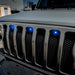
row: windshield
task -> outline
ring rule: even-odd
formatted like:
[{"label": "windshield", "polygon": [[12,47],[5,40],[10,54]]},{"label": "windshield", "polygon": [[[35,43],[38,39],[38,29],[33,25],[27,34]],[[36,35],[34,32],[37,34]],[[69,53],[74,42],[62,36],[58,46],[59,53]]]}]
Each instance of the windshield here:
[{"label": "windshield", "polygon": [[37,7],[38,8],[75,8],[75,0],[39,0]]}]

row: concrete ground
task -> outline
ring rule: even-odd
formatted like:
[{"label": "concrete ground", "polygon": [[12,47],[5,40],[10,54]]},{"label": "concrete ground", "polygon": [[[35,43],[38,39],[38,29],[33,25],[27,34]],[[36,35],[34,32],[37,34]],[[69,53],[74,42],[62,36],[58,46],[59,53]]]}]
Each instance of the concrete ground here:
[{"label": "concrete ground", "polygon": [[43,74],[38,72],[30,69],[19,64],[15,62],[8,60],[6,60],[4,56],[0,55],[0,75],[45,75]]},{"label": "concrete ground", "polygon": [[[19,64],[13,61],[7,60],[6,60],[4,56],[0,55],[0,75],[46,75],[44,74],[43,74],[28,68]],[[54,74],[50,73],[52,74],[49,75],[56,75]]]},{"label": "concrete ground", "polygon": [[1,70],[3,70],[3,71],[2,75],[4,74],[7,75],[45,75],[43,74],[42,74],[36,71],[34,71],[28,68],[24,67],[21,65],[11,61],[4,61],[1,65]]},{"label": "concrete ground", "polygon": [[4,57],[0,55],[0,58],[3,60],[0,60],[0,75],[45,75],[43,74],[38,72],[30,69],[19,64],[15,62],[8,60],[4,59]]}]

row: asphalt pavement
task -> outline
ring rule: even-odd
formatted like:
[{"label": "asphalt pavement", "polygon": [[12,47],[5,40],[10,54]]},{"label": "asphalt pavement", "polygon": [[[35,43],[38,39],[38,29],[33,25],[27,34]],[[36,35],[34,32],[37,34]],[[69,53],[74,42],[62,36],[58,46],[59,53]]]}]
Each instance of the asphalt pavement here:
[{"label": "asphalt pavement", "polygon": [[0,75],[45,75],[43,74],[28,68],[17,63],[13,61],[7,60],[4,56],[0,55]]}]

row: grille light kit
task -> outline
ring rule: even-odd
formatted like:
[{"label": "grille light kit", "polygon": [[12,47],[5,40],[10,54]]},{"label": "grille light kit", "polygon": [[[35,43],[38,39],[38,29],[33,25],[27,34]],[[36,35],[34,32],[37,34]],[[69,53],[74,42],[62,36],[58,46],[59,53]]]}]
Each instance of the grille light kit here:
[{"label": "grille light kit", "polygon": [[11,52],[13,55],[17,55],[16,54],[15,50],[16,51],[14,48],[13,36],[15,35],[13,35],[15,28],[15,26],[13,25],[9,25],[9,41]]},{"label": "grille light kit", "polygon": [[34,32],[33,31],[33,28],[31,27],[27,27],[26,30],[30,33]]},{"label": "grille light kit", "polygon": [[11,25],[9,26],[11,31],[14,31],[15,27],[14,25]]},{"label": "grille light kit", "polygon": [[33,61],[32,50],[32,40],[33,28],[31,27],[26,27],[26,31],[25,40],[25,45],[26,53],[26,57],[27,61],[32,62]]},{"label": "grille light kit", "polygon": [[57,62],[57,58],[58,54],[57,55],[59,43],[60,35],[60,31],[58,30],[50,30],[48,44],[48,49],[47,56],[48,54],[47,59],[47,65],[50,69],[57,70],[58,68]]},{"label": "grille light kit", "polygon": [[60,31],[56,30],[51,30],[51,33],[55,36],[59,36],[60,35]]},{"label": "grille light kit", "polygon": [[[58,71],[63,74],[71,74],[74,68],[73,67],[74,60],[73,59],[73,50],[75,38],[75,32],[73,31],[72,31],[75,28],[72,28],[72,30],[70,30],[70,32],[68,32],[69,30],[68,31],[67,27],[60,27],[58,26],[56,30],[56,26],[54,29],[54,25],[52,29],[50,28],[49,30],[49,27],[47,32],[47,28],[43,26],[39,27],[41,26],[37,25],[37,29],[35,29],[35,35],[33,32],[36,27],[31,25],[32,26],[28,26],[28,25],[24,27],[24,24],[23,26],[21,25],[17,25],[17,26],[12,24],[8,25],[5,25],[4,23],[3,27],[3,31],[4,29],[3,34],[4,32],[3,36],[3,40],[4,50],[3,48],[4,53],[0,51],[3,54],[5,54],[5,56],[10,58],[18,62],[23,64],[27,64],[34,67],[34,69],[38,68],[40,70],[38,71],[44,70],[43,72],[45,71],[50,72],[48,71],[58,72]],[[62,28],[66,31],[64,33],[62,29]],[[59,53],[61,49],[62,53],[63,54]],[[63,37],[63,38],[62,40],[61,37]],[[17,29],[17,30],[14,29],[18,28]],[[8,29],[9,27],[9,31]],[[62,42],[62,46],[61,44]],[[11,50],[11,54],[10,52]],[[60,55],[60,59],[59,57]],[[60,60],[61,58],[61,62]],[[58,29],[59,28],[61,29]],[[62,35],[63,33],[63,36]]]}]

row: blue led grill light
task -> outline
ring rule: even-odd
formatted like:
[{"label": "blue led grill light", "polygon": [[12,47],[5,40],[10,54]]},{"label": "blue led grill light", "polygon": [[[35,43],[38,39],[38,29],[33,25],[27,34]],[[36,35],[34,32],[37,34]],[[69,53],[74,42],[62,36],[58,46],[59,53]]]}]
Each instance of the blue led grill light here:
[{"label": "blue led grill light", "polygon": [[33,33],[33,28],[32,27],[28,27],[26,28],[27,32],[32,33]]},{"label": "blue led grill light", "polygon": [[57,36],[59,36],[60,35],[60,31],[58,30],[51,30],[52,35]]},{"label": "blue led grill light", "polygon": [[11,31],[14,31],[15,27],[14,25],[10,25],[9,27]]}]

